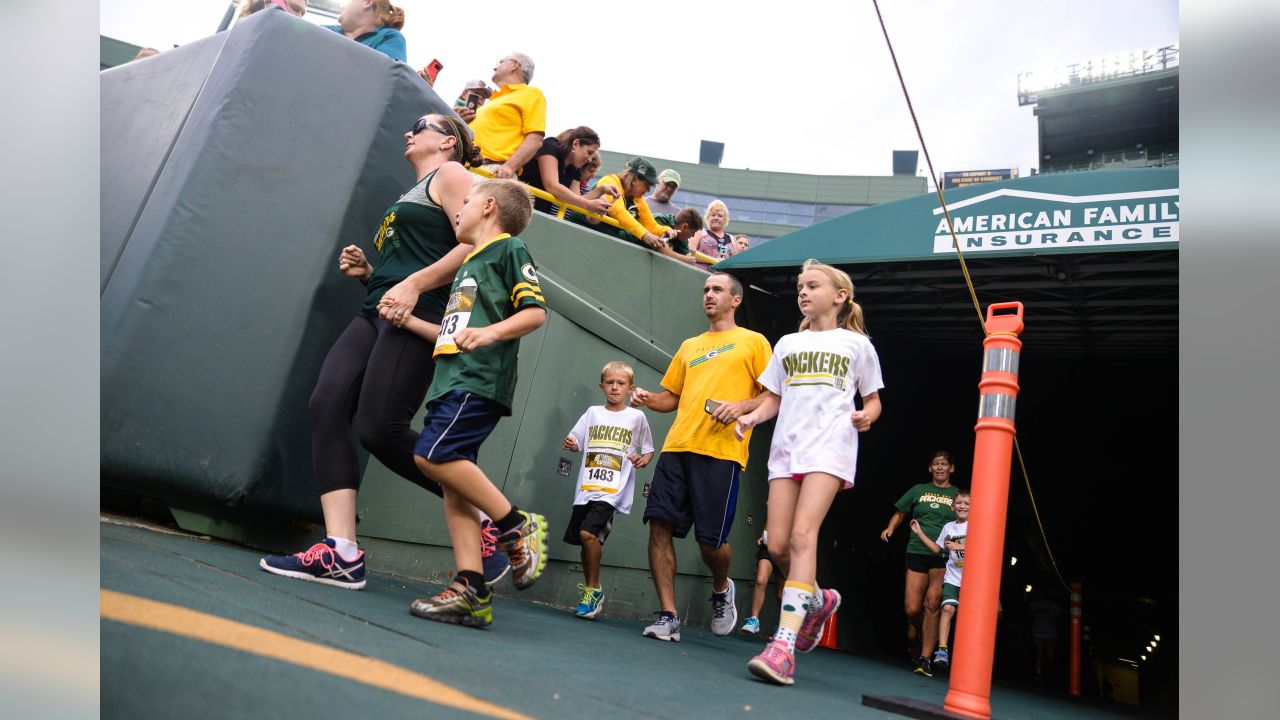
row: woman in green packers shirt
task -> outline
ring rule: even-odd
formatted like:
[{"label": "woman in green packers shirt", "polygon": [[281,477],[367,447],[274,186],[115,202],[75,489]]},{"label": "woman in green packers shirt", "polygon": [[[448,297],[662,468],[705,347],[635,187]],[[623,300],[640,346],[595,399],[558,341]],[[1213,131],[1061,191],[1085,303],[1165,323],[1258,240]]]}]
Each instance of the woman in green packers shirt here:
[{"label": "woman in green packers shirt", "polygon": [[[940,606],[946,559],[945,554],[933,554],[913,533],[907,545],[904,609],[909,621],[908,636],[915,673],[932,676],[931,656],[936,648]],[[924,534],[935,539],[945,524],[955,519],[952,506],[959,489],[951,484],[951,477],[955,471],[954,459],[947,450],[933,452],[929,466],[931,482],[914,485],[895,504],[896,511],[880,536],[886,543],[903,520],[917,520]]]},{"label": "woman in green packers shirt", "polygon": [[440,496],[441,488],[419,471],[412,457],[419,433],[410,428],[411,420],[422,403],[433,378],[433,343],[401,328],[409,315],[439,324],[447,301],[450,284],[470,249],[457,243],[452,219],[461,209],[473,183],[465,165],[481,162],[464,125],[445,115],[433,114],[420,117],[404,135],[404,157],[414,169],[416,182],[385,211],[373,239],[377,257],[369,260],[358,245],[348,245],[339,254],[339,271],[368,286],[362,308],[331,347],[323,363],[309,402],[313,463],[326,529],[326,538],[309,549],[290,555],[263,557],[259,567],[274,574],[352,589],[365,587],[364,554],[356,544],[356,501],[361,475],[355,439],[390,470]]}]

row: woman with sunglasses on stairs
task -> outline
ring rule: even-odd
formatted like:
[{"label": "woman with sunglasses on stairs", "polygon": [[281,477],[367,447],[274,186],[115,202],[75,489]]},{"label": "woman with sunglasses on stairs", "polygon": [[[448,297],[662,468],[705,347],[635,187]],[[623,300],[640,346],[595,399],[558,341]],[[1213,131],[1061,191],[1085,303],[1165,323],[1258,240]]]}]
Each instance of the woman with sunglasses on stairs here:
[{"label": "woman with sunglasses on stairs", "polygon": [[[326,538],[307,550],[290,555],[263,557],[259,567],[274,574],[356,590],[365,587],[364,552],[358,548],[356,537],[356,499],[362,473],[352,435],[390,470],[440,496],[441,488],[423,475],[414,462],[414,449],[419,433],[409,426],[434,377],[433,343],[401,327],[410,315],[432,323],[440,323],[452,281],[470,248],[457,243],[452,222],[473,184],[466,165],[478,164],[481,159],[464,126],[454,118],[433,114],[420,117],[405,136],[404,157],[414,169],[417,182],[386,210],[373,240],[378,256],[371,262],[358,245],[348,245],[339,252],[338,270],[368,286],[362,309],[334,343],[324,361],[309,406],[312,428],[313,461],[326,527]],[[496,557],[493,575],[506,567]]]}]

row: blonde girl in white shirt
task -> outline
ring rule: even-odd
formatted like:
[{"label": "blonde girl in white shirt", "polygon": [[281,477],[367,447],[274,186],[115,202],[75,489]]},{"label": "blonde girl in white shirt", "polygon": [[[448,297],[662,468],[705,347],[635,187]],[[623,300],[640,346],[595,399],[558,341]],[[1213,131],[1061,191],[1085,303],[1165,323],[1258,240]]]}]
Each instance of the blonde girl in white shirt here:
[{"label": "blonde girl in white shirt", "polygon": [[[777,416],[768,462],[769,486],[767,525],[769,551],[786,575],[778,630],[764,650],[747,664],[752,674],[777,684],[792,685],[796,652],[808,652],[816,646],[826,622],[841,604],[838,592],[816,587],[817,538],[820,527],[838,491],[854,486],[859,431],[864,433],[879,418],[882,408],[878,392],[883,387],[878,357],[866,333],[861,308],[853,299],[853,283],[844,271],[811,259],[806,261],[798,278],[798,306],[804,317],[799,332],[784,336],[776,345],[772,359],[759,380],[767,396],[756,410],[738,418],[735,431],[740,439],[753,426]],[[862,397],[862,410],[854,405],[854,393]]]}]

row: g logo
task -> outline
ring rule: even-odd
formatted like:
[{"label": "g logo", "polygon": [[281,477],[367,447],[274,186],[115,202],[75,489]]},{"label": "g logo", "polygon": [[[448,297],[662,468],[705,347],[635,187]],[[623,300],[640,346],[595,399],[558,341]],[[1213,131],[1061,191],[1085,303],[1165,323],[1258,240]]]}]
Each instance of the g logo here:
[{"label": "g logo", "polygon": [[932,502],[930,506],[932,509],[936,509],[940,507],[940,504],[936,502],[933,503]]},{"label": "g logo", "polygon": [[534,267],[530,264],[525,264],[521,267],[520,271],[523,276],[528,282],[536,284],[539,282]]},{"label": "g logo", "polygon": [[712,350],[706,354],[706,359],[708,360],[712,359],[718,355],[720,351],[718,350]]}]

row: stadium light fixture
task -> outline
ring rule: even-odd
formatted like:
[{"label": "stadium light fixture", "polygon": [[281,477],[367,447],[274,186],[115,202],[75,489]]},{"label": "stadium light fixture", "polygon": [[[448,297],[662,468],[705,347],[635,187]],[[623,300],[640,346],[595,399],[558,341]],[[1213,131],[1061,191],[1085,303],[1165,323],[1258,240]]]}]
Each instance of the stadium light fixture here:
[{"label": "stadium light fixture", "polygon": [[1025,587],[1025,593],[1030,593],[1032,590],[1032,585],[1028,584]]}]

